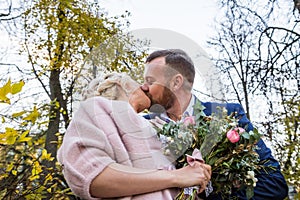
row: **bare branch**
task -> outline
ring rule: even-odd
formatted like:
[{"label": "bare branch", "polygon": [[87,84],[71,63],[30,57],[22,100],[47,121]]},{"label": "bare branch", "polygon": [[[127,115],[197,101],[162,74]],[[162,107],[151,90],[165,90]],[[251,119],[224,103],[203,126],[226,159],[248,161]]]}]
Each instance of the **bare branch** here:
[{"label": "bare branch", "polygon": [[6,17],[10,15],[11,14],[12,4],[11,0],[10,0],[9,7],[8,5],[7,13],[0,13],[0,19],[2,17]]}]

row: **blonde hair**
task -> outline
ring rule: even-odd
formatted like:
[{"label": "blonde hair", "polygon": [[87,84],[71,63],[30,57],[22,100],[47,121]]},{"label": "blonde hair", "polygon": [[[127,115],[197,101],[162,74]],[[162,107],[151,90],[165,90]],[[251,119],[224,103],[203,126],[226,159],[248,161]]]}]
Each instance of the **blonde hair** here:
[{"label": "blonde hair", "polygon": [[106,75],[93,79],[89,84],[87,88],[83,91],[82,96],[82,100],[85,100],[89,98],[97,96],[101,96],[107,98],[111,100],[118,100],[120,96],[120,89],[124,91],[126,95],[127,95],[132,92],[132,88],[130,88],[130,82],[133,82],[133,78],[132,80],[130,76],[126,75],[128,74],[122,73],[113,72]]}]

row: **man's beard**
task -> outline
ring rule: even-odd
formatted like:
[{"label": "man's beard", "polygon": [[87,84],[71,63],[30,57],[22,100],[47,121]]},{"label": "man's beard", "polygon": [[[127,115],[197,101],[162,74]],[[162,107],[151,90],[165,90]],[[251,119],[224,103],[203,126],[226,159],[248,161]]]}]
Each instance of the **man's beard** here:
[{"label": "man's beard", "polygon": [[149,110],[153,112],[161,113],[164,112],[170,108],[175,104],[176,98],[175,94],[168,88],[166,87],[163,88],[163,93],[162,97],[164,98],[160,99],[153,99],[152,95],[148,93],[147,94],[151,101],[151,105]]}]

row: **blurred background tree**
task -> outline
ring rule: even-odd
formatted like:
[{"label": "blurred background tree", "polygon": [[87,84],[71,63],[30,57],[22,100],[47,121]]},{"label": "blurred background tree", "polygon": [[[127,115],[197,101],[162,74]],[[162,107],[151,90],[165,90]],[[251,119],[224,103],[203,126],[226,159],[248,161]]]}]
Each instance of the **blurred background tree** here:
[{"label": "blurred background tree", "polygon": [[[97,3],[89,1],[69,0],[32,0],[15,2],[7,1],[7,11],[1,15],[1,28],[5,27],[8,36],[12,41],[19,41],[13,48],[21,49],[16,56],[21,61],[17,64],[4,62],[2,64],[7,73],[1,75],[5,77],[1,81],[3,93],[9,96],[12,90],[11,82],[7,77],[12,77],[13,81],[25,83],[23,91],[8,98],[10,102],[6,101],[6,106],[2,106],[1,146],[0,177],[1,184],[0,189],[0,197],[7,199],[75,199],[62,176],[60,167],[57,163],[56,154],[73,112],[73,105],[77,100],[75,93],[79,93],[84,84],[104,71],[121,71],[126,72],[141,81],[141,64],[145,54],[126,32],[129,22],[125,19],[129,16],[128,12],[116,17],[107,17],[104,9]],[[90,55],[96,55],[93,60]]]},{"label": "blurred background tree", "polygon": [[[226,98],[221,101],[237,101],[243,105],[247,113],[249,119],[264,133],[265,139],[271,147],[273,151],[273,155],[278,159],[282,167],[282,171],[289,185],[296,189],[298,194],[300,191],[300,176],[299,165],[300,160],[299,153],[300,145],[299,141],[300,75],[299,71],[300,55],[300,38],[299,1],[294,0],[294,3],[286,1],[258,1],[222,0],[219,3],[220,14],[216,21],[216,31],[208,42],[209,46],[216,50],[214,60],[218,69],[223,76]],[[287,8],[283,13],[282,7]]]}]

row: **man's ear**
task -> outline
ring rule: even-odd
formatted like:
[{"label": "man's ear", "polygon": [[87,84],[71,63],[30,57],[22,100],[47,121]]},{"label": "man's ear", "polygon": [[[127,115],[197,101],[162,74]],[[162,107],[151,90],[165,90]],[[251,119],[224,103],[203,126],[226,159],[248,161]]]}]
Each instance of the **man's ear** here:
[{"label": "man's ear", "polygon": [[182,87],[183,83],[184,80],[182,75],[180,74],[176,74],[172,79],[171,83],[171,87],[172,91],[175,91]]}]

